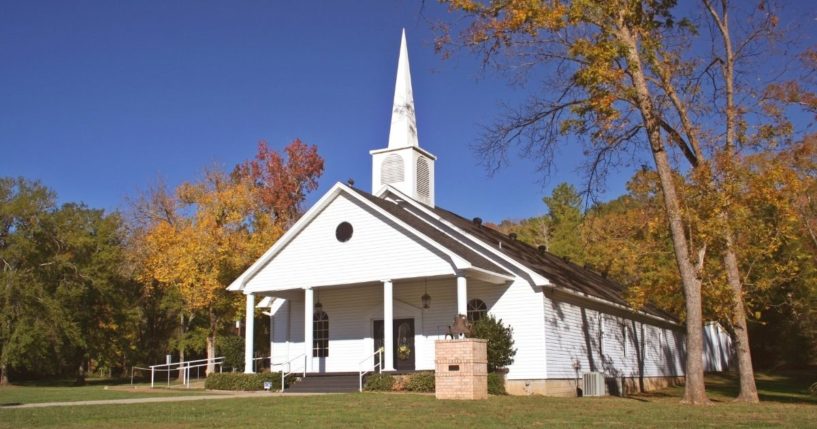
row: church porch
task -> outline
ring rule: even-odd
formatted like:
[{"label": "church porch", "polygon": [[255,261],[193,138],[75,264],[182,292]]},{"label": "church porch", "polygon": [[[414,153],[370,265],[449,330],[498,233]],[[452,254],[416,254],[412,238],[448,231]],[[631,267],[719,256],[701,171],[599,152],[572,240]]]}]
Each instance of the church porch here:
[{"label": "church porch", "polygon": [[[287,370],[311,373],[348,373],[371,369],[379,357],[373,352],[383,346],[383,370],[398,372],[426,370],[434,370],[434,341],[445,337],[456,314],[485,313],[499,300],[507,284],[462,275],[419,279],[390,280],[346,285],[325,286],[261,293],[257,295],[272,297],[269,309],[271,328],[271,367],[273,371]],[[252,372],[253,338],[252,317],[247,317],[246,354],[248,372]],[[247,294],[247,310],[251,311],[256,305],[256,294]],[[427,295],[427,308],[424,307],[423,295]]]}]

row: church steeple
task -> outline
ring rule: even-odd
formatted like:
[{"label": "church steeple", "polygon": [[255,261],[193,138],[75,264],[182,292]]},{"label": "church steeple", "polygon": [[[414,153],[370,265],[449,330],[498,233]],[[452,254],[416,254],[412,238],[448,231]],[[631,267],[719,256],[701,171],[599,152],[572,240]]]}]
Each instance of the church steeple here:
[{"label": "church steeple", "polygon": [[412,198],[427,205],[434,206],[434,166],[435,156],[421,148],[419,144],[405,31],[403,28],[398,64],[388,144],[386,149],[374,150],[370,152],[372,156],[372,192],[376,193],[386,185],[392,186]]},{"label": "church steeple", "polygon": [[405,29],[403,29],[398,64],[388,146],[389,149],[401,148],[409,146],[419,147],[417,131],[409,62],[406,42]]}]

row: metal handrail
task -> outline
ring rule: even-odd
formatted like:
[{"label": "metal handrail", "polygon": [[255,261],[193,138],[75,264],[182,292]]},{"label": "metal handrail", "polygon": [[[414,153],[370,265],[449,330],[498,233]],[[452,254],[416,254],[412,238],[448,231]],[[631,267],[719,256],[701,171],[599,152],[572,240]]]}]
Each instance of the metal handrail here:
[{"label": "metal handrail", "polygon": [[[197,368],[209,366],[209,362],[201,363],[194,365],[189,365],[189,361],[188,364],[183,367],[184,371],[183,376],[183,384],[185,384],[187,388],[190,388],[190,368]],[[219,373],[223,368],[223,358],[214,359],[214,365],[219,365]]]},{"label": "metal handrail", "polygon": [[287,370],[285,371],[282,367],[281,376],[281,392],[283,393],[285,389],[285,380],[287,376],[293,373],[291,366],[292,362],[299,359],[303,357],[304,361],[303,372],[303,377],[306,378],[307,361],[307,357],[305,353],[303,353],[286,362],[282,365],[287,365]]},{"label": "metal handrail", "polygon": [[[170,371],[178,370],[182,372],[183,380],[183,384],[186,384],[189,388],[189,369],[208,365],[212,362],[214,365],[218,365],[222,369],[225,357],[219,357],[210,359],[209,358],[186,361],[174,362],[163,364],[151,365],[149,367],[151,371],[151,388],[154,388],[155,371],[168,371],[168,385],[169,381]],[[198,365],[190,365],[194,363]],[[165,367],[169,367],[166,369],[162,369]]]},{"label": "metal handrail", "polygon": [[264,356],[260,357],[256,357],[252,359],[253,363],[253,372],[258,371],[257,365],[257,361],[262,361],[262,365],[263,365],[263,361],[268,360],[270,360],[270,370],[271,370],[274,363],[272,361],[272,357],[270,356]]},{"label": "metal handrail", "polygon": [[362,392],[363,390],[363,376],[369,372],[374,372],[376,369],[378,373],[382,373],[383,363],[383,358],[384,348],[380,346],[380,348],[359,362],[359,368],[365,363],[369,361],[369,359],[373,359],[374,356],[380,354],[379,359],[376,361],[373,360],[373,364],[371,370],[359,369],[359,391]]}]

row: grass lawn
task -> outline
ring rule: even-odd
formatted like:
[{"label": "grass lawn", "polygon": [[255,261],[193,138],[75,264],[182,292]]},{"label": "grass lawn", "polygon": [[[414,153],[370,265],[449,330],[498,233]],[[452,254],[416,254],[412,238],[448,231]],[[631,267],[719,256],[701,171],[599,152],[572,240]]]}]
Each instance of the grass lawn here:
[{"label": "grass lawn", "polygon": [[809,383],[817,380],[817,374],[800,372],[773,376],[758,374],[758,383],[764,402],[755,406],[731,403],[730,396],[734,391],[734,380],[726,377],[709,377],[709,393],[715,404],[705,407],[691,407],[678,404],[682,389],[674,388],[651,394],[628,398],[613,398],[492,397],[486,401],[467,402],[437,401],[430,395],[373,393],[300,397],[245,398],[179,403],[62,407],[36,409],[0,410],[0,428],[41,427],[195,428],[202,427],[409,427],[413,428],[438,427],[541,427],[549,426],[654,427],[767,427],[772,426],[795,427],[817,427],[817,397],[809,396],[804,392]]},{"label": "grass lawn", "polygon": [[88,384],[80,387],[73,386],[71,382],[30,383],[0,387],[0,408],[4,405],[50,402],[81,401],[88,400],[121,399],[147,397],[207,394],[201,389],[168,389],[160,388],[149,390],[149,384],[138,384],[135,389],[128,384],[122,384],[108,380],[89,380]]}]

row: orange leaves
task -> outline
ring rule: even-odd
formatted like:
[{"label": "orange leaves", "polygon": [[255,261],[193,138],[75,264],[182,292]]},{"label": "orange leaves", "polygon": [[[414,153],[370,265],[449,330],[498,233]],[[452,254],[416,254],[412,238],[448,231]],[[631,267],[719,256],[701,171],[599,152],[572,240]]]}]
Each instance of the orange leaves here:
[{"label": "orange leaves", "polygon": [[147,202],[142,212],[159,214],[144,216],[141,231],[133,241],[141,280],[146,283],[175,288],[180,292],[188,311],[211,311],[216,308],[229,309],[236,296],[226,292],[225,287],[279,238],[289,222],[296,219],[306,193],[317,188],[317,180],[323,170],[323,161],[318,154],[315,146],[308,146],[297,140],[285,148],[285,156],[270,149],[263,141],[254,160],[243,163],[229,175],[214,169],[207,170],[201,180],[180,184],[172,195],[160,189],[142,200]]},{"label": "orange leaves", "polygon": [[256,158],[237,167],[236,171],[238,175],[247,177],[252,182],[258,210],[271,214],[274,218],[289,222],[296,219],[306,194],[317,189],[318,179],[322,174],[324,169],[323,159],[318,155],[316,146],[309,146],[303,143],[300,139],[296,139],[284,149],[286,158],[279,153],[270,149],[265,141],[259,142]]}]

